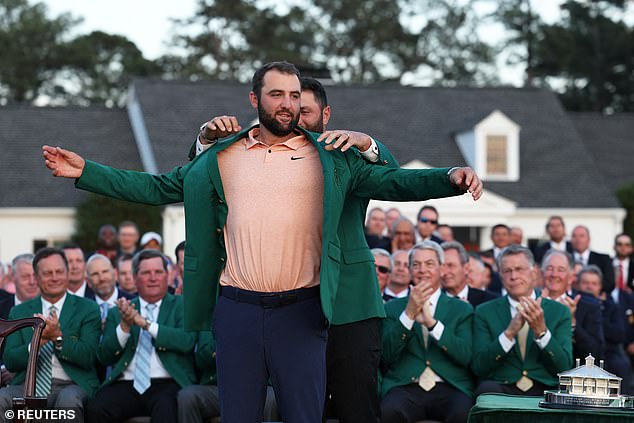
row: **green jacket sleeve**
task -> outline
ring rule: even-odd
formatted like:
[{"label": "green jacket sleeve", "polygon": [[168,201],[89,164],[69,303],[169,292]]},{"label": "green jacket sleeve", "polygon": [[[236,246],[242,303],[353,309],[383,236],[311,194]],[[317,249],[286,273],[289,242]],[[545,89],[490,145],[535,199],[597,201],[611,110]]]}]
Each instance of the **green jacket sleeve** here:
[{"label": "green jacket sleeve", "polygon": [[116,328],[120,321],[120,314],[117,307],[114,307],[109,310],[104,328],[103,336],[97,350],[97,358],[99,362],[106,366],[115,364],[123,352],[124,348],[120,346],[116,333]]},{"label": "green jacket sleeve", "polygon": [[96,352],[99,342],[99,338],[101,334],[101,320],[99,310],[96,303],[90,303],[90,307],[86,309],[85,313],[81,316],[75,316],[75,319],[81,318],[79,325],[79,335],[64,336],[64,344],[60,351],[55,351],[56,356],[60,361],[65,360],[85,369],[91,369],[94,367]]},{"label": "green jacket sleeve", "polygon": [[[482,314],[478,312],[481,309],[477,308],[475,314],[474,321],[473,350],[474,356],[471,365],[474,372],[478,377],[483,378],[490,374],[504,362],[499,360],[507,354],[502,347],[498,339],[500,333],[494,333],[487,320]],[[511,349],[508,353],[511,353],[515,350]]]},{"label": "green jacket sleeve", "polygon": [[183,181],[190,165],[176,168],[168,173],[157,175],[142,172],[116,169],[87,160],[81,176],[74,182],[77,188],[123,200],[152,205],[160,205],[174,203],[183,201]]},{"label": "green jacket sleeve", "polygon": [[551,333],[551,339],[541,352],[541,357],[547,368],[554,374],[568,370],[572,367],[572,341],[571,316],[568,307],[558,307],[560,315],[557,319],[552,319],[556,322],[553,327],[547,326]]},{"label": "green jacket sleeve", "polygon": [[457,363],[467,368],[472,359],[472,334],[473,312],[470,305],[464,304],[465,307],[460,307],[460,310],[456,310],[457,318],[453,319],[444,319],[448,322],[443,321],[444,329],[443,334],[437,342],[438,345],[445,353],[449,357]]},{"label": "green jacket sleeve", "polygon": [[399,318],[406,304],[407,299],[402,300],[394,300],[387,303],[385,307],[387,316],[383,323],[382,348],[381,359],[384,363],[389,365],[395,363],[399,360],[401,354],[406,347],[411,337],[414,336],[412,331],[403,326]]},{"label": "green jacket sleeve", "polygon": [[398,201],[421,201],[433,198],[440,198],[460,195],[465,192],[451,185],[448,174],[449,168],[427,169],[402,169],[373,165],[360,158],[356,152],[349,152],[346,156],[352,175],[351,191],[354,195],[364,198],[372,198],[377,200]]},{"label": "green jacket sleeve", "polygon": [[216,368],[215,351],[215,341],[211,332],[209,331],[201,331],[199,334],[198,346],[195,355],[196,366],[199,370],[215,372]]},{"label": "green jacket sleeve", "polygon": [[179,297],[171,297],[174,305],[171,311],[172,320],[171,318],[168,323],[159,323],[159,327],[157,336],[154,342],[157,349],[162,349],[175,352],[184,353],[192,353],[196,342],[196,334],[191,332],[187,332],[183,329],[184,325],[183,318],[184,313],[183,308],[183,300]]}]

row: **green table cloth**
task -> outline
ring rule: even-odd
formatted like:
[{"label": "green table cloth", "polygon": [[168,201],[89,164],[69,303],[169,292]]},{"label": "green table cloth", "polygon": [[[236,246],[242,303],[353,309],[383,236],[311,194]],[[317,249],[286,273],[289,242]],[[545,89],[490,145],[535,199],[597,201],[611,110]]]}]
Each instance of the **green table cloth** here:
[{"label": "green table cloth", "polygon": [[570,422],[579,423],[600,423],[625,422],[634,423],[634,411],[614,410],[566,410],[542,408],[538,406],[543,397],[525,397],[497,394],[483,394],[478,397],[476,404],[472,409],[469,415],[468,423],[566,423]]}]

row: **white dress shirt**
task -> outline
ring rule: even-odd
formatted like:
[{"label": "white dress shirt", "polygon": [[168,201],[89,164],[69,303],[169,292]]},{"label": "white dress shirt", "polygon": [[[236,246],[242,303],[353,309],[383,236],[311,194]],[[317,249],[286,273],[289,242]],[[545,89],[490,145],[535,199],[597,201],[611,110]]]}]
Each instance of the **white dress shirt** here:
[{"label": "white dress shirt", "polygon": [[[166,370],[156,352],[156,350],[153,346],[150,361],[150,378],[172,378]],[[157,307],[154,311],[154,320],[151,324],[148,331],[154,340],[158,336],[159,326],[157,322],[162,300],[160,300],[155,303]],[[134,380],[136,361],[138,351],[138,347],[132,360],[124,371],[122,376],[122,380]],[[130,333],[126,333],[121,329],[121,325],[118,325],[116,329],[117,336],[120,346],[124,348],[131,335]],[[149,303],[139,296],[140,310],[142,317],[147,318],[147,312],[146,305]]]},{"label": "white dress shirt", "polygon": [[[66,299],[67,295],[66,293],[62,298],[53,304],[41,297],[42,307],[42,314],[47,317],[49,316],[51,306],[54,305],[56,309],[58,320],[61,315],[62,309]],[[67,381],[71,381],[71,379],[64,370],[60,363],[55,354],[53,354],[52,359],[52,378]]]},{"label": "white dress shirt", "polygon": [[[508,353],[515,344],[516,342],[515,337],[512,341],[508,339],[503,331],[498,338],[500,344],[505,352]],[[550,340],[552,336],[550,330],[546,327],[546,334],[540,339],[534,339],[534,341],[542,351],[546,347]],[[507,296],[509,303],[511,318],[514,318],[517,313],[517,306],[520,304],[509,296]],[[534,291],[531,293],[531,297],[534,301],[536,299],[536,295]]]},{"label": "white dress shirt", "polygon": [[101,299],[98,295],[95,295],[95,300],[98,306],[101,307],[101,304],[106,303],[108,304],[108,309],[112,308],[116,306],[116,301],[118,297],[119,292],[117,287],[115,286],[112,294],[109,298],[105,300]]},{"label": "white dress shirt", "polygon": [[390,295],[395,298],[404,298],[408,296],[409,294],[409,289],[406,288],[398,293],[396,293],[386,286],[384,290],[384,294]]},{"label": "white dress shirt", "polygon": [[468,296],[469,288],[468,284],[465,284],[464,288],[456,295],[451,294],[448,290],[446,293],[448,296],[457,298],[463,301],[468,303]]},{"label": "white dress shirt", "polygon": [[69,289],[67,291],[68,293],[81,297],[85,297],[85,293],[87,285],[86,281],[85,280],[78,290],[74,292]]}]

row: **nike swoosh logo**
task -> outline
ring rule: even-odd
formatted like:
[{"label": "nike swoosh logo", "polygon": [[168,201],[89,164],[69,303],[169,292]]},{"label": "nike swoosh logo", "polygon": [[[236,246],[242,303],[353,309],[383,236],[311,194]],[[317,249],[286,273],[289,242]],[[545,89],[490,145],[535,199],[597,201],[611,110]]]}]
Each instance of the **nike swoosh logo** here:
[{"label": "nike swoosh logo", "polygon": [[305,158],[306,157],[297,157],[291,156],[291,160],[297,160]]}]

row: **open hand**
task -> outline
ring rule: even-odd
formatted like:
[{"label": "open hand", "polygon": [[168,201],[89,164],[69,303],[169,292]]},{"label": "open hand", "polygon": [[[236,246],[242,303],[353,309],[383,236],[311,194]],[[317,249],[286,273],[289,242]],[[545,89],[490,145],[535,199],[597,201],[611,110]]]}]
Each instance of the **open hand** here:
[{"label": "open hand", "polygon": [[71,151],[63,149],[60,147],[53,147],[45,145],[42,148],[46,167],[52,171],[53,176],[71,178],[79,178],[83,171],[85,165],[85,161],[82,157]]},{"label": "open hand", "polygon": [[346,130],[332,130],[323,132],[317,139],[317,142],[323,142],[326,144],[325,149],[329,151],[339,149],[343,152],[347,151],[350,147],[356,147],[359,151],[363,152],[369,149],[372,143],[370,136],[364,133]]},{"label": "open hand", "polygon": [[470,192],[474,200],[477,201],[481,197],[483,190],[483,184],[473,169],[469,167],[460,167],[452,170],[449,176],[450,182],[459,188]]}]

